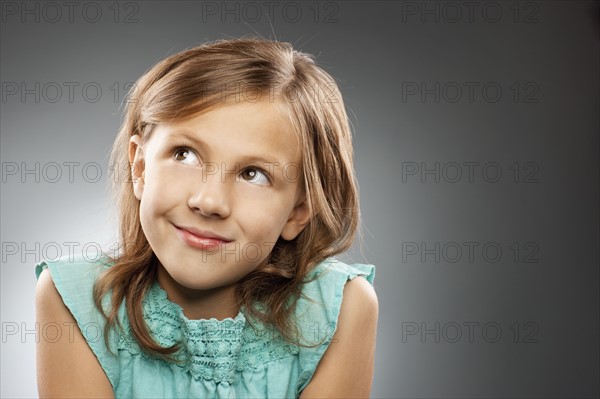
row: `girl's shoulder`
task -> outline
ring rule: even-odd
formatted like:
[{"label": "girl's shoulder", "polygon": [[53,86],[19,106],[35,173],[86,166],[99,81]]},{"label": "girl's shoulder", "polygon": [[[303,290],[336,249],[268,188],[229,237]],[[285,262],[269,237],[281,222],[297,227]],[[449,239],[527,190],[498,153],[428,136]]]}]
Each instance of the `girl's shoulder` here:
[{"label": "girl's shoulder", "polygon": [[91,257],[81,254],[70,254],[54,259],[43,260],[35,265],[35,274],[37,279],[42,271],[47,268],[50,270],[55,284],[64,278],[69,279],[76,277],[86,279],[94,279],[96,275],[108,267],[112,266],[114,263],[110,257],[104,253],[101,253],[97,256]]},{"label": "girl's shoulder", "polygon": [[300,369],[299,392],[309,383],[319,362],[332,341],[333,336],[337,328],[343,296],[344,287],[346,282],[359,276],[363,277],[373,286],[375,274],[375,266],[370,264],[347,264],[335,258],[329,258],[316,266],[307,274],[307,281],[302,288],[302,295],[298,300],[295,311],[296,323],[307,347],[300,347],[299,354]]},{"label": "girl's shoulder", "polygon": [[354,279],[355,277],[362,276],[372,285],[374,284],[375,272],[375,266],[371,264],[347,264],[335,258],[329,258],[315,266],[308,274],[302,289],[302,295],[298,301],[296,314],[297,320],[303,320],[303,314],[310,315],[310,321],[316,329],[314,322],[323,323],[327,323],[331,325],[336,324],[341,306],[344,287],[347,281]]},{"label": "girl's shoulder", "polygon": [[89,306],[93,304],[93,286],[98,276],[106,269],[114,264],[111,258],[102,252],[101,255],[94,257],[79,254],[79,255],[70,254],[51,260],[43,260],[35,265],[35,275],[38,280],[40,275],[44,269],[49,269],[54,284],[61,296],[65,304],[75,317],[82,313],[82,317],[93,313]]},{"label": "girl's shoulder", "polygon": [[314,267],[308,274],[309,277],[316,277],[320,284],[343,280],[345,276],[346,281],[358,276],[364,276],[372,285],[375,277],[375,266],[371,264],[362,264],[358,263],[348,264],[332,257],[325,260]]},{"label": "girl's shoulder", "polygon": [[[75,255],[71,254],[52,260],[43,260],[35,265],[36,280],[40,277],[43,270],[48,269],[54,284],[64,304],[71,313],[88,344],[98,359],[113,386],[117,383],[119,372],[118,362],[114,352],[116,352],[116,344],[119,338],[112,329],[109,335],[110,349],[106,345],[104,339],[104,332],[105,320],[94,304],[93,293],[94,284],[99,274],[115,263],[105,254],[95,258],[82,255]],[[122,305],[119,316],[124,318],[125,311]],[[71,326],[65,326],[63,333],[67,334]],[[104,306],[109,298],[105,297],[102,302]]]},{"label": "girl's shoulder", "polygon": [[320,310],[326,315],[328,320],[332,322],[337,320],[341,304],[343,290],[346,282],[360,276],[364,277],[372,286],[374,284],[375,270],[375,266],[371,264],[347,264],[335,258],[329,258],[314,267],[307,275],[306,282],[303,286],[301,299],[299,301],[300,310],[310,311],[315,312]]}]

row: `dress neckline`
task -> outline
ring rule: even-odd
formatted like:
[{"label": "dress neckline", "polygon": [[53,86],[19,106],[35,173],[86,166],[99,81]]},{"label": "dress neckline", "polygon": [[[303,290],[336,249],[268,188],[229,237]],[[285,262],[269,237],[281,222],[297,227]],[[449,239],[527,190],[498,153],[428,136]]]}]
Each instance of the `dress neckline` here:
[{"label": "dress neckline", "polygon": [[159,282],[155,280],[150,288],[148,295],[148,303],[151,309],[155,311],[159,309],[164,312],[176,317],[183,325],[202,327],[219,325],[221,327],[235,327],[233,326],[243,327],[246,323],[246,319],[242,308],[240,309],[235,317],[228,317],[220,320],[216,318],[190,319],[185,315],[181,306],[169,299],[167,292],[157,283]]}]

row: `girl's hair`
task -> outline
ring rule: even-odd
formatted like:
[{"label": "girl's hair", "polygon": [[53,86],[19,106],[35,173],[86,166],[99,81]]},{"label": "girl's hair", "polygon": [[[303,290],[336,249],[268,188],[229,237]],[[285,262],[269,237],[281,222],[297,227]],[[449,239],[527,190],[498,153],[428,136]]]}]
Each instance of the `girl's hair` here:
[{"label": "girl's hair", "polygon": [[[138,133],[143,143],[147,141],[157,124],[188,118],[232,98],[242,101],[272,101],[285,112],[297,136],[302,153],[301,180],[311,216],[310,222],[295,239],[288,241],[279,238],[270,255],[268,267],[251,272],[238,283],[235,294],[237,304],[244,307],[244,313],[250,323],[254,319],[276,328],[287,342],[301,345],[297,326],[291,316],[308,273],[318,263],[349,248],[355,235],[359,221],[358,192],[353,170],[351,133],[343,101],[334,79],[315,64],[313,56],[294,50],[291,44],[259,38],[238,38],[212,42],[188,49],[162,60],[141,77],[130,90],[123,123],[114,143],[110,159],[113,174],[129,163],[128,154],[129,138]],[[152,355],[170,359],[180,346],[164,347],[153,341],[143,317],[142,302],[144,296],[155,280],[158,261],[142,230],[139,214],[140,203],[134,195],[132,184],[113,178],[112,188],[119,211],[121,253],[95,283],[93,295],[96,306],[106,318],[105,339],[108,345],[109,329],[117,325],[122,328],[118,315],[119,306],[124,299],[132,332],[143,350]],[[108,312],[102,307],[102,298],[109,293],[111,300]]]}]

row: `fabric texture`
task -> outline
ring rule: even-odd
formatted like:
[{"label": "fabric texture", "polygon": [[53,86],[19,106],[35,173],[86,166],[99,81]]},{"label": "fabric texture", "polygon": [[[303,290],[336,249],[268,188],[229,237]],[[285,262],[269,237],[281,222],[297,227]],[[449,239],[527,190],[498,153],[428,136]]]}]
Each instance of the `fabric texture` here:
[{"label": "fabric texture", "polygon": [[[72,314],[89,346],[97,357],[111,384],[117,398],[126,397],[162,398],[166,397],[231,398],[297,398],[310,381],[321,358],[330,344],[337,325],[345,282],[358,276],[364,276],[372,285],[375,274],[374,265],[358,264],[348,265],[332,257],[316,266],[308,276],[317,278],[304,285],[294,314],[302,335],[302,342],[313,347],[296,346],[285,342],[274,328],[257,324],[257,331],[249,326],[242,308],[235,318],[190,320],[185,316],[181,307],[169,300],[165,291],[155,281],[143,301],[143,309],[146,322],[154,339],[163,346],[169,346],[182,341],[181,349],[176,355],[177,362],[169,362],[151,357],[142,351],[131,333],[124,303],[119,307],[119,318],[124,328],[124,333],[111,330],[107,347],[103,335],[105,320],[93,304],[92,292],[94,281],[101,272],[113,265],[108,257],[92,260],[81,257],[65,257],[52,261],[42,261],[35,266],[36,279],[45,268],[49,269],[55,285],[65,304]],[[102,302],[107,307],[109,299],[106,295]]]}]

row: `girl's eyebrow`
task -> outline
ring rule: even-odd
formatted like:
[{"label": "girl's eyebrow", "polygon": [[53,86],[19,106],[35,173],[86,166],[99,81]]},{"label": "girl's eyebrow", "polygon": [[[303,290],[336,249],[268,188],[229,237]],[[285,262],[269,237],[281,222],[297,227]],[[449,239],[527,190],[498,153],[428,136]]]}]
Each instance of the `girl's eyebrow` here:
[{"label": "girl's eyebrow", "polygon": [[[236,161],[240,163],[246,163],[257,162],[262,163],[268,165],[273,165],[274,168],[279,168],[288,167],[295,162],[287,162],[285,161],[268,159],[262,156],[256,155],[241,155]],[[179,129],[174,131],[166,137],[169,140],[175,140],[179,138],[187,139],[197,145],[201,148],[207,148],[208,146],[206,143],[197,137],[188,130],[186,129]]]},{"label": "girl's eyebrow", "polygon": [[205,147],[206,145],[203,141],[196,137],[195,136],[194,134],[187,130],[181,129],[177,129],[179,130],[175,130],[171,131],[171,133],[167,135],[167,139],[171,139],[184,138],[189,140],[198,145],[198,146]]}]

